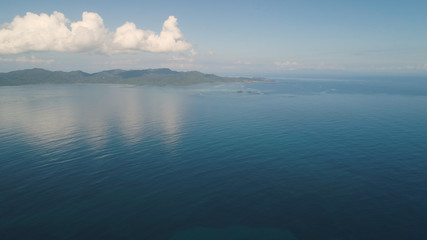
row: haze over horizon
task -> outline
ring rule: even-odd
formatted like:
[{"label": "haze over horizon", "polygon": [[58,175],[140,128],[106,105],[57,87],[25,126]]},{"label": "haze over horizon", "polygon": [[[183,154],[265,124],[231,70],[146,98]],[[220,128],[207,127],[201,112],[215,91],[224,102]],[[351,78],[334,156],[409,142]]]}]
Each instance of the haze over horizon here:
[{"label": "haze over horizon", "polygon": [[423,1],[390,2],[382,1],[366,1],[348,2],[330,1],[326,3],[315,1],[296,2],[292,1],[222,1],[210,2],[186,1],[174,2],[170,1],[152,2],[125,1],[118,4],[110,2],[93,1],[89,3],[80,0],[69,2],[43,1],[44,2],[6,0],[0,12],[0,72],[32,68],[67,71],[80,70],[91,73],[109,69],[126,69],[169,68],[180,71],[194,70],[222,75],[263,76],[276,76],[294,74],[392,74],[427,75],[427,34],[425,30],[427,18],[427,3]]}]

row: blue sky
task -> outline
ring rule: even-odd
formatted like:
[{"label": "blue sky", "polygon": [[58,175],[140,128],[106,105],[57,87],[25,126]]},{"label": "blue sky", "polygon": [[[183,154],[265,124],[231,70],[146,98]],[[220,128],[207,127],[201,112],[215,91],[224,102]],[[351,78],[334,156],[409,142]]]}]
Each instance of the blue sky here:
[{"label": "blue sky", "polygon": [[[52,70],[80,70],[92,72],[115,68],[136,69],[167,67],[177,70],[195,70],[223,75],[267,76],[281,76],[289,74],[353,73],[364,74],[418,74],[427,75],[427,1],[280,1],[79,1],[2,1],[0,12],[0,21],[3,31],[18,15],[22,18],[29,12],[39,15],[43,13],[50,15],[55,11],[63,14],[71,22],[81,21],[83,12],[96,13],[103,21],[104,27],[112,34],[119,35],[116,29],[128,22],[133,22],[137,29],[152,31],[153,36],[159,36],[165,21],[173,25],[173,19],[168,18],[173,15],[177,21],[177,28],[168,32],[176,35],[174,44],[152,49],[153,42],[133,45],[128,40],[128,35],[123,35],[120,45],[95,50],[90,46],[99,46],[94,43],[81,47],[26,48],[18,52],[26,43],[16,45],[17,53],[12,53],[6,46],[0,54],[0,72],[36,67],[40,67]],[[24,32],[10,37],[9,42],[15,37],[17,42],[22,41]],[[4,41],[0,32],[0,50]],[[37,39],[37,33],[30,36]]]}]

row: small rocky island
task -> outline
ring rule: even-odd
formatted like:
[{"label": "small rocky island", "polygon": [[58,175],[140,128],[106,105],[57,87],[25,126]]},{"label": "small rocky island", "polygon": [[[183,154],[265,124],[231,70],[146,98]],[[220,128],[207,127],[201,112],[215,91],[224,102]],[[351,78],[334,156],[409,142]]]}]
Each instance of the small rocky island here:
[{"label": "small rocky island", "polygon": [[82,84],[86,83],[93,84],[118,84],[141,85],[149,85],[162,86],[166,85],[179,86],[208,83],[251,82],[262,80],[257,78],[246,78],[222,77],[212,74],[206,74],[196,71],[181,72],[172,70],[165,68],[157,69],[135,70],[120,70],[120,69],[104,71],[90,74],[80,71],[65,72],[61,71],[50,71],[38,68],[21,70],[4,73],[0,73],[0,86],[10,86],[36,84],[74,84],[78,83]]}]

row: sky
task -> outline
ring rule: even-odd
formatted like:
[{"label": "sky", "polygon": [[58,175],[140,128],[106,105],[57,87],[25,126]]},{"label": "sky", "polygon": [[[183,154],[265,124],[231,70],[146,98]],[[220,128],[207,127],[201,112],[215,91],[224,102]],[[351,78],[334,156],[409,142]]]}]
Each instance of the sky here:
[{"label": "sky", "polygon": [[160,1],[99,1],[95,0],[51,1],[2,0],[0,11],[0,72],[5,72],[36,67],[51,70],[96,72],[111,69],[130,69],[169,68],[180,71],[194,70],[228,76],[280,76],[304,74],[404,74],[427,75],[427,1],[383,1],[376,0],[344,1],[324,0],[292,1],[288,0],[240,1]]}]

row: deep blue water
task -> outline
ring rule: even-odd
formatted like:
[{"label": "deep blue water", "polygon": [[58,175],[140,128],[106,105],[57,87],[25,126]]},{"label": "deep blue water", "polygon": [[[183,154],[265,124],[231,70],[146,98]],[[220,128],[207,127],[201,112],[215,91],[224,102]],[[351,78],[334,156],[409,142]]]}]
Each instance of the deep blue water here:
[{"label": "deep blue water", "polygon": [[292,239],[304,240],[427,239],[427,78],[389,78],[321,79],[290,79],[277,81],[273,83],[206,85],[179,88],[111,85],[47,85],[0,87],[0,239]]}]

